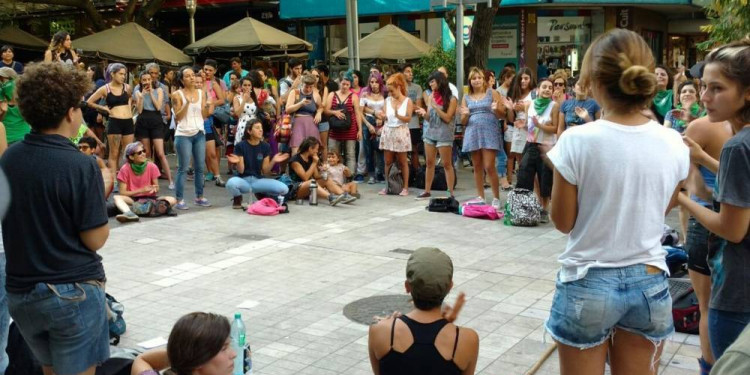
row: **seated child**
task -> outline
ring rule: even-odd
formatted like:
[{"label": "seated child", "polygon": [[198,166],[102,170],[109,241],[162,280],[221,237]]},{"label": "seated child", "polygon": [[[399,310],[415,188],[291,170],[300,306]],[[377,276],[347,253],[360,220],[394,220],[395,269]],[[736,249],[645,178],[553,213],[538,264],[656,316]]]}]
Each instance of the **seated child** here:
[{"label": "seated child", "polygon": [[357,184],[354,182],[350,182],[346,183],[344,179],[352,177],[352,173],[349,168],[342,164],[338,150],[329,150],[328,157],[328,163],[323,166],[323,170],[328,172],[328,179],[342,188],[346,195],[350,195],[358,199],[362,196],[357,191]]},{"label": "seated child", "polygon": [[[131,210],[131,205],[137,208],[138,214],[146,216],[157,216],[165,214],[171,216],[177,215],[173,208],[177,203],[175,197],[165,196],[156,196],[159,191],[158,178],[160,174],[158,167],[146,158],[144,148],[141,142],[136,142],[126,145],[125,154],[128,162],[123,165],[117,175],[117,179],[119,183],[119,195],[114,196],[116,206],[123,213],[115,218],[120,222],[131,222],[140,220],[138,215]],[[144,207],[149,208],[147,213]]]}]

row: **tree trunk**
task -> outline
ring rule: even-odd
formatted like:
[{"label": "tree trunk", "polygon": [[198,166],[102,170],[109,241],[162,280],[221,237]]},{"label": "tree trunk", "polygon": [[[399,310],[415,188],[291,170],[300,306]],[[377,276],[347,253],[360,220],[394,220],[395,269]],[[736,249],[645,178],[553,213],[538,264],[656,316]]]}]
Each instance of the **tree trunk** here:
[{"label": "tree trunk", "polygon": [[151,0],[146,4],[142,6],[136,15],[135,22],[144,27],[148,27],[152,18],[161,8],[163,4],[164,0]]},{"label": "tree trunk", "polygon": [[121,17],[121,24],[124,24],[129,22],[133,20],[133,16],[135,12],[136,7],[138,3],[138,0],[129,0],[129,1]]},{"label": "tree trunk", "polygon": [[28,3],[33,3],[53,5],[58,5],[74,7],[84,11],[91,21],[94,27],[97,31],[106,30],[108,26],[104,19],[101,16],[91,0],[23,0]]},{"label": "tree trunk", "polygon": [[465,69],[468,73],[469,67],[476,67],[482,70],[487,69],[488,63],[489,45],[491,37],[494,19],[499,7],[499,0],[494,0],[492,7],[487,7],[486,3],[482,3],[477,6],[472,27],[470,40],[466,48],[464,61]]}]

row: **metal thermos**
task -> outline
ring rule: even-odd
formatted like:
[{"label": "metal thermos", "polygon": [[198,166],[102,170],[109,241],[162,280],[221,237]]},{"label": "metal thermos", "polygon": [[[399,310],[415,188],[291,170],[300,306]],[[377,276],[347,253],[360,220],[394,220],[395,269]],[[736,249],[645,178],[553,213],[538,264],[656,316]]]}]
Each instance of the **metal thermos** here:
[{"label": "metal thermos", "polygon": [[315,180],[312,180],[310,186],[309,205],[316,205],[318,204],[317,189],[317,184]]}]

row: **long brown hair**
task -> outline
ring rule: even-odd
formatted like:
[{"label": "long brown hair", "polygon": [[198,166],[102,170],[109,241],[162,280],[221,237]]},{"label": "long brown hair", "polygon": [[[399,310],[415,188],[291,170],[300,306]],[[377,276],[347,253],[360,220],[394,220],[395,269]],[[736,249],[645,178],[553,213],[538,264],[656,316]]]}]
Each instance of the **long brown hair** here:
[{"label": "long brown hair", "polygon": [[536,88],[537,84],[535,76],[529,67],[524,67],[519,70],[516,74],[508,90],[508,97],[515,101],[523,99],[522,94],[522,87],[521,81],[523,75],[528,75],[530,78],[528,89],[530,92]]},{"label": "long brown hair", "polygon": [[656,94],[657,88],[654,58],[650,48],[643,38],[634,32],[622,29],[613,29],[597,38],[589,48],[583,59],[579,84],[585,89],[591,88],[595,85],[603,91],[607,99],[616,103],[618,108],[623,111],[646,107]]},{"label": "long brown hair", "polygon": [[[750,38],[745,38],[742,40],[733,42],[715,49],[710,52],[705,59],[706,65],[711,64],[716,64],[720,67],[721,73],[728,79],[739,84],[739,94],[742,95],[748,90],[750,90],[750,74],[746,71],[750,65]],[[746,101],[744,106],[736,116],[745,124],[750,123],[750,102]]]}]

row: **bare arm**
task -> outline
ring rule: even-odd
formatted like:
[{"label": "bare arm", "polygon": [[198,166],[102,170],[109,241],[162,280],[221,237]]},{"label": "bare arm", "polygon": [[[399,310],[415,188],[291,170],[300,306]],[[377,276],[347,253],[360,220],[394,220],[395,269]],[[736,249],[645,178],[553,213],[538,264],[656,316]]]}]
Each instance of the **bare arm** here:
[{"label": "bare arm", "polygon": [[443,111],[441,106],[435,106],[437,113],[443,122],[447,123],[451,123],[454,119],[457,107],[457,101],[455,97],[451,97],[449,106],[446,112]]},{"label": "bare arm", "polygon": [[556,229],[563,233],[568,234],[574,227],[578,212],[577,191],[577,186],[570,183],[555,169],[554,174],[552,197],[550,207],[550,217],[554,224]]},{"label": "bare arm", "polygon": [[[290,89],[290,92],[287,93],[287,98],[286,113],[291,114],[295,113],[297,111],[304,105],[304,101],[300,101],[297,103],[294,102],[297,100],[297,90],[293,89]],[[288,104],[290,103],[296,103],[294,104]]]},{"label": "bare arm", "polygon": [[302,166],[299,162],[295,162],[291,163],[291,166],[297,175],[301,177],[305,181],[312,179],[316,175],[317,171],[317,161],[313,161],[309,169],[305,171]]},{"label": "bare arm", "polygon": [[552,102],[553,107],[551,115],[551,121],[537,125],[546,133],[551,134],[557,134],[559,127],[558,120],[558,116],[559,112],[557,108],[559,106],[557,102]]},{"label": "bare arm", "polygon": [[214,92],[216,93],[217,99],[215,103],[216,106],[220,106],[225,104],[226,102],[225,97],[225,93],[223,89],[219,83],[214,80],[212,81]]},{"label": "bare arm", "polygon": [[101,98],[105,96],[106,88],[105,86],[102,86],[87,99],[87,103],[88,107],[93,108],[99,111],[104,112],[109,112],[109,108],[95,103],[102,99]]},{"label": "bare arm", "polygon": [[175,117],[175,121],[178,122],[185,118],[187,114],[187,109],[188,107],[187,103],[183,103],[182,98],[180,94],[180,89],[172,94],[172,102],[174,107]]},{"label": "bare arm", "polygon": [[107,240],[109,235],[109,227],[108,223],[99,227],[92,229],[80,232],[79,236],[84,245],[87,248],[92,251],[97,251],[103,247]]},{"label": "bare arm", "polygon": [[3,153],[4,153],[8,146],[7,143],[6,133],[4,125],[0,121],[0,157],[1,157]]},{"label": "bare arm", "polygon": [[680,193],[678,197],[678,201],[681,206],[686,208],[695,218],[699,222],[709,231],[733,243],[740,243],[747,234],[750,226],[750,208],[745,208],[723,203],[721,203],[720,213],[717,213],[693,201],[685,193]]},{"label": "bare arm", "polygon": [[143,91],[138,91],[140,92],[136,93],[136,112],[139,114],[141,114],[143,110],[144,99],[143,96],[144,95]]},{"label": "bare arm", "polygon": [[212,115],[215,109],[214,102],[208,98],[208,96],[207,92],[203,94],[203,102],[204,104],[202,110],[202,115],[204,119],[205,119]]},{"label": "bare arm", "polygon": [[152,89],[149,91],[149,95],[151,95],[152,101],[154,105],[155,110],[157,111],[161,111],[162,106],[164,97],[163,96],[163,90],[160,88],[155,89],[157,90]]},{"label": "bare arm", "polygon": [[46,50],[44,56],[44,62],[52,62],[53,60],[53,55],[51,50]]},{"label": "bare arm", "polygon": [[132,367],[131,374],[137,375],[144,371],[151,370],[161,371],[167,369],[170,365],[166,348],[155,348],[157,349],[152,349],[140,354],[133,362]]},{"label": "bare arm", "polygon": [[469,95],[465,95],[462,99],[461,102],[460,111],[459,109],[460,117],[460,121],[462,125],[467,125],[469,117],[469,113],[467,109],[467,105],[466,98]]}]

